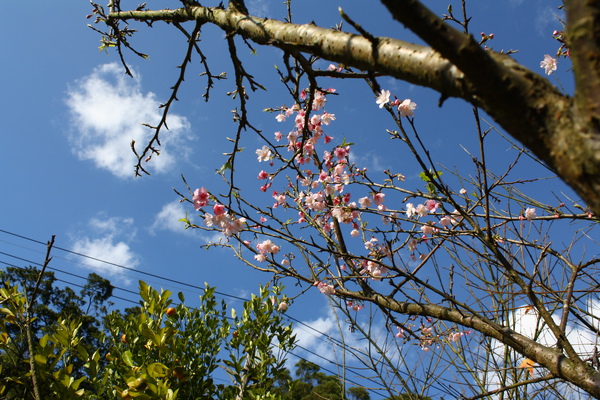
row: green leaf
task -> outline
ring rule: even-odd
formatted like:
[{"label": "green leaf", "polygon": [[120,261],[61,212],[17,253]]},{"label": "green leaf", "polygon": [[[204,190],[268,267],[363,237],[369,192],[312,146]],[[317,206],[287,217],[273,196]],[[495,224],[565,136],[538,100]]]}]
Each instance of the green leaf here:
[{"label": "green leaf", "polygon": [[35,361],[42,364],[46,364],[47,362],[47,358],[44,356],[40,354],[36,354],[34,357]]},{"label": "green leaf", "polygon": [[183,293],[181,292],[179,292],[178,295],[178,297],[181,303],[184,303],[185,302],[185,298]]},{"label": "green leaf", "polygon": [[218,173],[222,173],[227,170],[232,170],[232,165],[229,159],[217,172]]},{"label": "green leaf", "polygon": [[132,353],[128,350],[122,354],[122,358],[126,365],[130,366],[128,367],[133,367],[134,365],[133,359],[132,357]]},{"label": "green leaf", "polygon": [[356,143],[348,142],[347,143],[345,136],[341,144],[340,143],[340,147],[350,146],[355,144]]}]

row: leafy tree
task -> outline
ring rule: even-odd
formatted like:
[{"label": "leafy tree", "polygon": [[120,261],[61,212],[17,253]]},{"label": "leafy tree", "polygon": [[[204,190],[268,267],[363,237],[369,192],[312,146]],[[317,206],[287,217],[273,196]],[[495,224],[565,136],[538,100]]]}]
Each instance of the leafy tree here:
[{"label": "leafy tree", "polygon": [[[3,318],[0,346],[2,357],[0,391],[7,399],[132,399],[195,399],[272,399],[276,398],[275,377],[284,376],[285,354],[292,348],[295,339],[290,326],[283,323],[283,316],[278,310],[279,289],[261,288],[259,295],[244,303],[239,315],[223,302],[219,303],[215,297],[215,289],[207,286],[197,309],[185,307],[183,294],[179,294],[180,305],[173,306],[169,291],[158,291],[140,281],[140,306],[128,309],[125,313],[114,311],[107,315],[94,333],[95,348],[86,343],[90,331],[83,328],[86,315],[59,317],[54,321],[47,318],[43,327],[46,333],[34,335],[34,359],[26,349],[18,353],[14,349],[20,339],[10,331],[16,326],[20,333],[23,329],[27,299],[21,288],[6,283],[0,291]],[[91,286],[98,284],[105,289],[106,282],[96,276],[82,291],[99,306],[107,291],[95,296]],[[231,385],[216,383],[214,374],[223,367],[232,381]],[[31,382],[32,371],[26,367],[29,361],[35,365],[37,382]],[[32,393],[35,386],[42,395]],[[62,290],[46,286],[47,290]],[[64,290],[69,297],[73,292]]]},{"label": "leafy tree", "polygon": [[361,387],[351,387],[347,389],[348,396],[349,396],[351,400],[370,400],[370,396],[368,391],[365,388]]},{"label": "leafy tree", "polygon": [[430,397],[414,394],[409,393],[405,393],[397,396],[394,396],[390,397],[386,400],[431,400],[431,398]]},{"label": "leafy tree", "polygon": [[[321,368],[318,365],[304,359],[300,359],[295,365],[296,369],[295,374],[297,378],[289,384],[289,391],[281,391],[281,400],[314,400],[318,399],[339,400],[346,400],[347,398],[339,377],[334,375],[328,375],[320,371]],[[350,398],[354,400],[369,400],[370,396],[367,390],[361,387],[351,387],[347,391]]]},{"label": "leafy tree", "polygon": [[[20,268],[8,267],[0,272],[0,281],[4,283],[3,310],[6,318],[3,324],[3,345],[0,354],[0,367],[6,372],[10,371],[11,375],[20,378],[15,380],[7,375],[3,380],[6,398],[28,398],[32,395],[30,381],[27,377],[30,372],[30,367],[25,361],[29,356],[24,309],[30,300],[37,284],[37,300],[32,304],[30,315],[35,317],[30,321],[28,329],[37,342],[46,335],[68,340],[77,332],[77,346],[90,352],[104,347],[98,337],[101,330],[101,318],[109,304],[108,300],[112,294],[113,289],[109,281],[93,273],[88,276],[87,282],[78,295],[69,287],[62,288],[55,286],[56,280],[53,272],[45,270],[43,274],[35,267]],[[70,374],[79,378],[83,373],[86,360],[81,358],[78,353],[71,348],[62,356],[54,359],[58,366],[65,363],[70,366]],[[50,369],[45,376],[40,376],[38,383],[42,389],[47,391],[51,384]],[[41,358],[48,358],[53,350],[48,345],[37,355]],[[19,285],[13,288],[13,284]]]},{"label": "leafy tree", "polygon": [[[564,93],[542,76],[519,64],[509,55],[487,49],[488,35],[476,40],[471,34],[466,0],[458,12],[433,13],[418,0],[381,0],[388,14],[418,35],[429,47],[372,35],[343,11],[344,29],[292,24],[292,2],[288,0],[285,20],[249,16],[239,0],[227,7],[208,7],[186,0],[177,7],[153,10],[143,4],[132,10],[122,9],[120,1],[112,1],[106,9],[94,3],[98,31],[104,22],[103,48],[133,49],[130,39],[137,31],[128,25],[155,26],[162,20],[183,32],[188,42],[171,98],[163,106],[165,116],[144,148],[136,148],[138,174],[145,172],[145,163],[158,153],[159,138],[193,55],[199,56],[207,81],[206,98],[220,75],[213,75],[201,49],[201,26],[211,24],[224,31],[236,82],[230,93],[239,104],[233,115],[237,125],[232,148],[220,170],[228,190],[212,191],[202,187],[182,195],[204,219],[204,223],[187,227],[219,231],[231,239],[221,244],[253,268],[315,287],[333,299],[350,320],[351,329],[363,335],[369,347],[358,357],[392,395],[438,391],[450,396],[528,398],[538,393],[555,398],[600,397],[597,347],[598,313],[596,295],[599,258],[584,245],[597,249],[592,234],[600,216],[599,99],[600,70],[597,66],[599,2],[567,1],[560,7],[566,11],[565,29],[554,34],[560,45],[557,55],[571,60],[576,84],[574,95]],[[349,154],[354,144],[326,135],[335,118],[330,102],[334,79],[365,80],[374,101],[390,119],[386,134],[404,157],[412,159],[423,182],[419,187],[405,183],[400,165],[379,175],[352,163]],[[440,166],[420,129],[414,101],[397,97],[379,83],[384,75],[439,91],[441,105],[448,96],[464,99],[473,119],[474,147],[467,149],[473,168],[460,171]],[[289,118],[290,135],[272,141],[252,125],[247,105],[252,91],[261,88],[235,47],[241,42],[278,47],[284,55],[278,73],[293,106],[266,105],[283,124]],[[277,191],[261,205],[244,197],[247,182],[236,178],[244,158],[245,130],[254,131],[264,143],[255,153],[268,171],[256,167],[263,191]],[[549,194],[540,177],[557,173],[588,205],[561,194]],[[502,168],[488,164],[489,155],[500,146],[512,148],[511,158]],[[537,174],[534,164],[549,168],[528,179],[514,174],[524,159],[534,160],[522,168]],[[556,60],[548,55],[541,64],[551,74]],[[318,57],[333,61],[332,68],[319,69]],[[376,323],[389,334],[384,338],[373,335]],[[357,313],[368,305],[378,316]],[[495,125],[482,118],[482,109],[496,121]],[[569,243],[562,240],[566,231],[573,235]]]}]

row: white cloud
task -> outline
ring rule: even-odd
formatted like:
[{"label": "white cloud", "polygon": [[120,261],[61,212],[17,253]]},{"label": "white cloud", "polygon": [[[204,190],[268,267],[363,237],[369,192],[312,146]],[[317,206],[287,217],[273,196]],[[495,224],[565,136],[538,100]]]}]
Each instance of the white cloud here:
[{"label": "white cloud", "polygon": [[[133,79],[125,75],[121,67],[116,62],[96,67],[91,74],[76,82],[68,89],[66,103],[70,110],[72,131],[69,138],[73,152],[82,160],[91,160],[99,168],[104,169],[121,178],[133,177],[134,166],[136,159],[130,147],[131,141],[135,140],[138,147],[144,147],[152,136],[154,132],[141,124],[157,125],[161,117],[159,103],[154,93],[142,93],[140,77],[135,72]],[[162,173],[170,170],[178,159],[187,157],[189,150],[186,144],[190,138],[190,125],[185,117],[170,112],[167,122],[170,130],[162,130],[160,156],[153,158],[149,167],[153,172]]]},{"label": "white cloud", "polygon": [[204,222],[201,217],[199,221],[195,221],[195,213],[186,213],[186,204],[177,201],[165,204],[155,217],[149,233],[153,234],[157,231],[164,230],[193,237],[202,241],[207,244],[210,243],[219,243],[228,239],[220,232],[214,231],[206,231],[193,228],[185,229],[185,224],[179,220],[183,218],[187,218],[192,222],[204,226]]},{"label": "white cloud", "polygon": [[108,217],[102,214],[97,217],[93,218],[89,221],[89,227],[96,233],[95,237],[91,237],[84,235],[78,236],[72,247],[72,251],[91,257],[78,260],[85,268],[92,269],[100,275],[104,276],[108,275],[113,278],[118,278],[120,283],[127,285],[131,284],[131,279],[126,277],[125,270],[116,265],[123,266],[130,268],[136,268],[140,262],[138,255],[130,248],[129,242],[135,238],[136,234],[133,218],[126,218]]},{"label": "white cloud", "polygon": [[358,168],[366,168],[371,171],[380,172],[387,169],[390,169],[390,166],[386,166],[383,164],[384,162],[381,157],[373,152],[369,152],[362,154],[357,154],[354,150],[350,152],[349,160],[351,164],[355,163]]},{"label": "white cloud", "polygon": [[[530,307],[520,307],[515,311],[509,324],[512,329],[525,336],[534,339],[538,343],[545,346],[552,347],[556,345],[556,339],[547,326],[543,324],[540,316]],[[576,352],[584,359],[590,357],[593,353],[600,340],[592,331],[583,326],[569,323],[566,330],[566,336]],[[505,345],[497,341],[493,341],[492,347],[493,351],[493,363],[503,369],[506,355]],[[560,384],[559,390],[568,399],[588,398],[586,395],[581,396],[580,390],[569,384]],[[590,299],[587,312],[595,316],[587,318],[590,323],[598,326],[598,320],[599,302]],[[501,386],[500,372],[491,372],[486,375],[488,388],[494,390]],[[511,361],[517,366],[525,357],[513,351]],[[542,376],[548,372],[536,365],[533,371],[534,377]],[[556,324],[560,325],[560,318],[559,314],[553,314],[552,318]],[[488,367],[494,370],[494,366],[488,365]]]},{"label": "white cloud", "polygon": [[256,16],[260,17],[264,17],[268,15],[269,5],[269,3],[265,0],[251,0],[247,2],[247,4],[248,10],[250,14]]},{"label": "white cloud", "polygon": [[194,232],[191,230],[184,230],[184,223],[180,221],[183,218],[193,219],[192,215],[186,215],[186,211],[184,205],[178,201],[165,204],[158,214],[156,216],[154,222],[150,229],[153,234],[156,230],[165,230],[177,233]]},{"label": "white cloud", "polygon": [[[539,35],[547,39],[551,37],[552,32],[556,29],[560,30],[559,15],[556,10],[556,7],[546,4],[541,3],[537,7],[537,11],[536,16],[534,22],[535,28]],[[562,18],[564,21],[564,14]]]}]

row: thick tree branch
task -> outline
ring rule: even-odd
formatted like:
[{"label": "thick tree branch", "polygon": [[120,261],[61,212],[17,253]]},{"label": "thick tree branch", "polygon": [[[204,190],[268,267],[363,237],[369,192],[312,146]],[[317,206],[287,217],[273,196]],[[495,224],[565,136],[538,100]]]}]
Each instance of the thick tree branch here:
[{"label": "thick tree branch", "polygon": [[436,52],[429,48],[390,38],[378,38],[377,44],[361,36],[319,27],[311,24],[300,25],[269,19],[258,18],[216,8],[196,6],[187,9],[148,11],[127,11],[112,13],[108,16],[108,21],[136,19],[150,21],[185,21],[194,20],[215,24],[227,32],[234,32],[259,44],[273,46],[288,50],[302,51],[356,68],[374,71],[419,85],[433,88],[444,96],[465,98],[471,101],[475,101],[466,89],[462,81],[462,73]]},{"label": "thick tree branch", "polygon": [[[570,153],[563,155],[565,167],[569,169],[569,173],[580,183],[575,189],[588,203],[596,214],[599,214],[600,192],[600,118],[600,7],[599,2],[583,1],[565,1],[567,13],[567,44],[570,50],[576,85],[574,113],[576,117],[576,123],[573,129],[573,142]],[[570,138],[565,137],[565,141]]]},{"label": "thick tree branch", "polygon": [[572,99],[562,94],[544,78],[525,68],[506,55],[485,51],[470,36],[453,29],[415,0],[398,2],[389,0],[383,0],[394,17],[412,29],[434,48],[429,48],[390,38],[366,38],[362,36],[318,27],[312,24],[298,25],[275,20],[252,17],[232,10],[197,6],[174,10],[142,11],[125,11],[110,13],[107,22],[134,19],[149,21],[195,21],[214,24],[229,33],[236,33],[259,44],[275,46],[288,51],[302,51],[353,67],[391,76],[414,84],[428,87],[437,91],[444,97],[458,97],[482,108],[489,114],[511,135],[522,143],[551,167],[588,202],[593,211],[600,215],[600,141],[584,130],[580,129],[572,110]]},{"label": "thick tree branch", "polygon": [[574,362],[557,349],[541,345],[533,340],[506,327],[483,319],[479,316],[455,309],[449,308],[434,304],[423,304],[398,301],[392,298],[375,293],[367,295],[357,292],[337,290],[336,294],[345,297],[371,302],[390,311],[406,315],[417,315],[435,318],[471,328],[489,337],[494,338],[511,347],[524,356],[536,361],[548,369],[552,375],[577,384],[596,398],[600,398],[600,373],[588,365]]},{"label": "thick tree branch", "polygon": [[556,171],[560,177],[582,197],[596,214],[600,214],[600,124],[599,71],[600,59],[597,40],[599,31],[600,11],[597,2],[567,2],[569,32],[574,30],[571,47],[578,55],[573,59],[578,85],[577,108],[574,112],[572,99],[562,95],[544,79],[514,62],[512,66],[498,55],[482,49],[470,35],[466,35],[449,26],[417,0],[396,1],[382,0],[395,19],[409,28],[462,71],[466,82],[475,89],[472,93],[478,98],[484,110],[488,113],[510,134]]}]

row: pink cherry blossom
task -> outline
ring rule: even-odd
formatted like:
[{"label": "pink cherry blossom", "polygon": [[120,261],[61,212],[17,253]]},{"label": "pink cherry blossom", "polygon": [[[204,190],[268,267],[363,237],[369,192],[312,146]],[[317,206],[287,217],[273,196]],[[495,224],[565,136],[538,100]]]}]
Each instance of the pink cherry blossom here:
[{"label": "pink cherry blossom", "polygon": [[259,262],[263,262],[266,261],[267,258],[266,255],[262,254],[256,254],[253,258]]},{"label": "pink cherry blossom", "polygon": [[314,95],[314,99],[312,105],[313,110],[317,111],[319,110],[325,105],[326,99],[325,93],[324,93],[320,91],[316,91]]},{"label": "pink cherry blossom", "polygon": [[411,252],[415,250],[418,244],[418,242],[416,239],[412,238],[408,241],[407,245],[410,252],[411,250]]},{"label": "pink cherry blossom", "polygon": [[536,210],[535,208],[527,208],[525,211],[525,218],[529,221],[537,217]]},{"label": "pink cherry blossom", "polygon": [[320,292],[328,296],[329,296],[335,293],[335,289],[333,286],[320,281],[318,281],[314,283],[314,287],[316,285]]},{"label": "pink cherry blossom", "polygon": [[419,204],[416,208],[416,213],[419,217],[423,217],[427,215],[428,211],[425,205],[421,204]]},{"label": "pink cherry blossom", "polygon": [[272,155],[272,153],[268,146],[264,145],[261,149],[257,149],[255,153],[258,155],[257,160],[260,162],[265,161],[269,161]]},{"label": "pink cherry blossom", "polygon": [[[214,216],[208,212],[204,216],[204,221],[206,226],[209,227],[215,226],[221,229],[221,232],[226,236],[232,236],[240,232],[245,226],[246,222],[246,218],[240,218],[236,219],[228,214],[227,211],[222,213]],[[219,207],[216,208],[219,213],[221,211]],[[224,205],[222,210],[224,211]]]},{"label": "pink cherry blossom", "polygon": [[387,104],[390,100],[390,94],[391,94],[389,90],[382,90],[380,94],[378,96],[375,103],[379,105],[379,108],[383,108],[385,104]]},{"label": "pink cherry blossom", "polygon": [[410,117],[414,116],[414,110],[416,109],[417,105],[417,104],[408,99],[403,100],[398,107],[398,111],[399,111],[401,117]]},{"label": "pink cherry blossom", "polygon": [[371,207],[372,203],[370,198],[368,197],[363,197],[358,200],[359,204],[361,207],[362,208],[367,208]]},{"label": "pink cherry blossom", "polygon": [[261,243],[257,243],[256,247],[259,253],[264,254],[277,254],[280,250],[279,246],[275,245],[271,240],[266,240]]},{"label": "pink cherry blossom", "polygon": [[454,332],[449,334],[448,339],[451,342],[458,342],[460,339],[462,335],[462,334],[458,332]]},{"label": "pink cherry blossom", "polygon": [[284,122],[286,119],[286,115],[283,113],[278,114],[276,117],[275,117],[278,122]]},{"label": "pink cherry blossom", "polygon": [[344,159],[348,156],[350,149],[349,145],[345,147],[337,147],[334,151],[334,155],[340,160]]},{"label": "pink cherry blossom", "polygon": [[329,125],[332,121],[336,119],[335,114],[331,114],[326,112],[324,112],[321,118],[321,122],[325,125]]},{"label": "pink cherry blossom", "polygon": [[369,250],[373,248],[376,244],[378,241],[378,239],[374,237],[372,237],[369,241],[365,242],[365,249]]},{"label": "pink cherry blossom", "polygon": [[373,200],[376,205],[382,205],[385,199],[385,194],[383,193],[377,193],[373,195]]},{"label": "pink cherry blossom", "polygon": [[282,311],[286,311],[288,308],[288,304],[286,302],[282,301],[278,306],[277,311],[282,312]]},{"label": "pink cherry blossom", "polygon": [[540,63],[540,67],[544,69],[546,74],[549,75],[553,72],[557,70],[557,60],[549,55],[547,53],[544,57],[544,60]]},{"label": "pink cherry blossom", "polygon": [[434,233],[436,231],[434,227],[430,225],[424,225],[420,228],[424,235],[430,235]]},{"label": "pink cherry blossom", "polygon": [[406,217],[409,218],[416,214],[416,210],[413,204],[411,203],[407,203],[405,207],[406,207]]},{"label": "pink cherry blossom", "polygon": [[452,218],[448,216],[445,216],[440,219],[440,223],[443,227],[447,228],[454,223]]},{"label": "pink cherry blossom", "polygon": [[283,194],[279,194],[279,193],[275,191],[273,195],[273,197],[276,201],[274,207],[277,207],[278,205],[282,205],[286,204],[287,196]]},{"label": "pink cherry blossom", "polygon": [[218,216],[224,214],[226,210],[225,211],[225,206],[221,204],[215,204],[213,207],[213,211],[217,217]]},{"label": "pink cherry blossom", "polygon": [[203,187],[195,190],[193,194],[193,205],[195,210],[197,211],[208,204],[209,195],[205,188]]},{"label": "pink cherry blossom", "polygon": [[425,206],[428,211],[433,213],[434,212],[436,211],[440,204],[440,203],[434,200],[430,199],[425,202]]},{"label": "pink cherry blossom", "polygon": [[268,175],[267,171],[261,170],[258,175],[257,179],[262,180],[267,179]]}]

